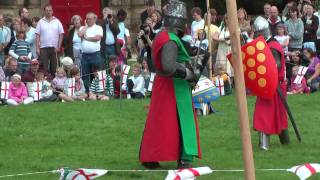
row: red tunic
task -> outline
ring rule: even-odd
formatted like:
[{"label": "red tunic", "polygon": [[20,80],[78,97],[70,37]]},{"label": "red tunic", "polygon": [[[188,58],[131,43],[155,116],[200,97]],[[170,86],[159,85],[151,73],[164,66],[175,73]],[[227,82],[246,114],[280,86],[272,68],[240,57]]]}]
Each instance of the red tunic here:
[{"label": "red tunic", "polygon": [[[180,128],[178,119],[177,104],[175,93],[174,85],[174,81],[172,77],[167,77],[156,74],[152,90],[152,95],[151,99],[149,112],[147,118],[140,149],[140,162],[174,161],[179,160],[181,153],[181,143]],[[154,41],[152,49],[153,49],[153,56],[154,64],[157,70],[161,72],[162,71],[161,60],[161,49],[165,43],[169,42],[169,37],[164,33],[159,33],[157,40]],[[197,130],[197,138],[199,138],[197,121],[195,121]],[[201,153],[199,144],[198,143],[199,153],[199,157],[201,157]]]},{"label": "red tunic", "polygon": [[[277,91],[272,99],[266,99],[259,97],[257,97],[255,109],[253,122],[255,130],[263,132],[267,134],[280,134],[282,130],[288,129],[288,124],[287,113],[285,108]],[[280,87],[281,87],[282,93],[285,97],[287,96],[286,89],[286,84],[284,81],[285,66],[285,62],[283,50],[280,44],[275,41],[268,42],[270,48],[280,52],[281,56],[281,68],[278,72],[278,79]]]}]

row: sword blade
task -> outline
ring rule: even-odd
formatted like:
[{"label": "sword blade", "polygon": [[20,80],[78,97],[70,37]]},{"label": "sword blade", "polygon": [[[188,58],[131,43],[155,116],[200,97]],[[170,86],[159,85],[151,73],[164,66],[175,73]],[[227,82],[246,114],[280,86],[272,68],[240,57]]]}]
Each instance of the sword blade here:
[{"label": "sword blade", "polygon": [[301,138],[300,133],[297,127],[292,114],[288,104],[281,90],[279,84],[277,87],[277,91],[281,99],[281,100],[287,111],[287,113],[289,117],[291,123],[294,129],[294,131],[298,140],[300,141],[298,142],[301,142]]}]

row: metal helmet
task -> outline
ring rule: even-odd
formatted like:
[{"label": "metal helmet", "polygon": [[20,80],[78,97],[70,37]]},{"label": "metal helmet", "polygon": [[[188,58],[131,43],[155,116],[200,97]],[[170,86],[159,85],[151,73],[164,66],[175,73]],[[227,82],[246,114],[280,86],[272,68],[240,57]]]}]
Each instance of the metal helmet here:
[{"label": "metal helmet", "polygon": [[271,33],[269,25],[269,22],[264,18],[260,16],[258,16],[255,20],[253,24],[254,35],[254,39],[255,38],[261,35],[267,40],[268,39],[271,37]]},{"label": "metal helmet", "polygon": [[164,26],[170,28],[177,28],[181,30],[184,30],[186,22],[187,16],[187,8],[185,3],[181,1],[177,0],[169,0],[168,4],[167,4],[166,8],[163,13],[164,13]]}]

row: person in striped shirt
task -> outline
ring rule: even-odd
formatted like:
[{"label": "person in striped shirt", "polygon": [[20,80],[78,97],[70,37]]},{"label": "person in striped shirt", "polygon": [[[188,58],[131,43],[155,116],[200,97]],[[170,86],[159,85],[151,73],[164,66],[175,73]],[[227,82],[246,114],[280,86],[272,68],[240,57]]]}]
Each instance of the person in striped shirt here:
[{"label": "person in striped shirt", "polygon": [[[107,100],[114,95],[113,80],[109,74],[105,73],[104,72],[105,76],[101,78],[99,78],[98,73],[98,68],[94,68],[94,78],[91,83],[89,90],[89,99],[92,100]],[[105,80],[105,87],[102,87],[100,83],[100,81],[104,81]],[[103,79],[104,77],[104,80]]]},{"label": "person in striped shirt", "polygon": [[28,70],[30,65],[30,61],[32,57],[32,54],[29,43],[25,40],[26,36],[25,31],[21,29],[17,32],[16,37],[16,39],[12,45],[11,46],[9,51],[9,55],[16,59],[18,62],[18,72],[19,74],[23,74]]}]

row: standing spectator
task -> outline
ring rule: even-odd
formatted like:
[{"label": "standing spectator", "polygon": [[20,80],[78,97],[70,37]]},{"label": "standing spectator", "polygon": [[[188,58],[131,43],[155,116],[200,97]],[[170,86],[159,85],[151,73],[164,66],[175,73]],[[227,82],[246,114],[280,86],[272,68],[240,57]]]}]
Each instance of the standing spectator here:
[{"label": "standing spectator", "polygon": [[11,33],[11,32],[10,28],[6,27],[5,25],[5,21],[3,16],[4,15],[0,13],[0,66],[4,66],[4,61],[5,49],[10,41]]},{"label": "standing spectator", "polygon": [[283,49],[285,54],[288,52],[288,46],[290,37],[287,35],[286,28],[283,23],[279,23],[276,28],[277,28],[277,33],[274,37],[279,43]]},{"label": "standing spectator", "polygon": [[96,24],[97,17],[93,12],[89,12],[86,16],[86,26],[80,28],[79,35],[82,39],[82,45],[81,43],[82,51],[82,57],[81,61],[82,73],[82,77],[86,90],[86,92],[89,92],[90,74],[93,73],[92,68],[94,66],[98,66],[101,70],[102,63],[100,51],[100,42],[102,38],[103,34],[103,30],[101,26],[97,25]]},{"label": "standing spectator", "polygon": [[279,23],[283,23],[282,20],[279,15],[278,8],[275,6],[271,6],[271,14],[269,18],[268,19],[269,24],[271,31],[272,36],[276,35],[277,32],[276,27]]},{"label": "standing spectator", "polygon": [[119,55],[120,51],[120,47],[117,47],[117,36],[119,33],[120,32],[118,24],[113,17],[112,12],[112,11],[109,7],[105,7],[103,10],[103,22],[102,26],[103,30],[103,35],[101,43],[101,51],[103,58],[105,58],[106,59],[105,64],[108,65],[109,57],[111,55]]},{"label": "standing spectator", "polygon": [[7,60],[6,58],[6,65],[4,67],[5,79],[8,81],[10,81],[12,76],[17,73],[17,70],[18,64],[17,60],[11,57],[10,56]]},{"label": "standing spectator", "polygon": [[152,30],[156,35],[159,31],[160,32],[162,25],[162,19],[160,14],[156,11],[152,11],[149,16],[151,19],[151,24]]},{"label": "standing spectator", "polygon": [[36,16],[34,18],[33,16],[31,20],[32,22],[32,27],[35,28],[37,27],[37,23],[39,22],[40,18]]},{"label": "standing spectator", "polygon": [[40,64],[42,65],[44,70],[50,72],[53,77],[54,75],[57,67],[58,61],[57,57],[57,53],[60,52],[63,36],[64,31],[61,23],[57,18],[53,16],[53,12],[52,7],[50,4],[48,4],[44,6],[44,16],[38,23],[36,29],[36,49],[40,59]]},{"label": "standing spectator", "polygon": [[21,21],[21,26],[26,32],[26,38],[25,40],[29,43],[32,54],[32,58],[37,58],[38,56],[36,52],[36,32],[35,28],[32,27],[32,23],[30,19],[27,18],[23,18]]},{"label": "standing spectator", "polygon": [[287,27],[288,34],[290,37],[288,48],[289,51],[293,51],[300,50],[302,49],[303,37],[304,29],[304,25],[302,21],[299,17],[299,12],[297,7],[293,7],[289,9],[290,18],[285,22],[285,26]]},{"label": "standing spectator", "polygon": [[23,7],[19,9],[18,14],[21,19],[25,18],[29,18],[29,12],[27,8],[25,7]]},{"label": "standing spectator", "polygon": [[238,17],[238,20],[241,33],[242,37],[245,41],[247,41],[249,37],[250,32],[251,34],[251,30],[250,21],[248,19],[246,10],[244,8],[240,8],[237,13]]},{"label": "standing spectator", "polygon": [[225,14],[223,23],[221,23],[221,25],[216,33],[214,34],[213,39],[219,42],[218,47],[216,59],[216,65],[220,65],[226,70],[227,74],[231,77],[233,77],[233,70],[229,61],[227,60],[226,55],[230,53],[231,51],[230,33],[228,29],[228,18]]},{"label": "standing spectator", "polygon": [[202,17],[202,11],[199,7],[196,7],[192,8],[191,12],[193,20],[194,20],[191,25],[191,35],[193,40],[197,39],[197,32],[199,29],[203,29],[205,24],[204,18],[203,20]]},{"label": "standing spectator", "polygon": [[120,47],[121,51],[118,57],[118,59],[121,65],[123,63],[127,64],[126,60],[127,56],[126,57],[127,46],[127,42],[126,29],[125,20],[127,16],[127,12],[125,10],[121,9],[117,12],[118,24],[120,32],[117,36],[117,43],[118,41],[120,46],[120,44],[124,44]]},{"label": "standing spectator", "polygon": [[82,20],[80,16],[78,15],[74,15],[71,19],[71,23],[72,27],[68,32],[66,37],[65,50],[65,55],[72,58],[74,60],[74,64],[80,69],[80,72],[82,72],[81,64],[82,52],[81,42],[82,40],[78,34],[81,26],[81,22]]},{"label": "standing spectator", "polygon": [[159,14],[161,14],[160,11],[156,10],[155,5],[155,1],[153,0],[147,0],[145,6],[146,4],[146,10],[143,11],[140,15],[141,25],[145,23],[145,20],[149,17],[150,13],[154,11],[158,11]]},{"label": "standing spectator", "polygon": [[267,3],[264,5],[264,17],[265,19],[269,19],[271,15],[271,4]]},{"label": "standing spectator", "polygon": [[25,31],[21,29],[17,32],[16,37],[17,40],[15,41],[14,42],[10,48],[9,53],[9,55],[18,60],[18,70],[19,74],[23,74],[29,67],[32,54],[31,52],[29,43],[25,40],[26,36]]},{"label": "standing spectator", "polygon": [[304,30],[303,39],[304,45],[303,43],[304,48],[309,47],[316,51],[315,43],[317,36],[318,35],[316,35],[319,24],[319,20],[317,16],[313,15],[313,13],[314,9],[312,4],[306,4],[306,15],[302,17],[303,25],[304,23]]},{"label": "standing spectator", "polygon": [[214,26],[219,26],[220,24],[220,22],[218,18],[218,13],[216,9],[210,9],[211,19],[211,24],[216,25]]},{"label": "standing spectator", "polygon": [[14,17],[12,21],[12,23],[10,27],[11,33],[10,41],[5,49],[5,54],[8,55],[9,51],[10,48],[13,43],[16,39],[16,37],[17,31],[21,29],[21,20],[19,16],[18,17]]},{"label": "standing spectator", "polygon": [[317,53],[320,54],[320,9],[318,6],[318,10],[313,14],[318,17],[319,23],[317,31],[317,36],[316,45]]}]

